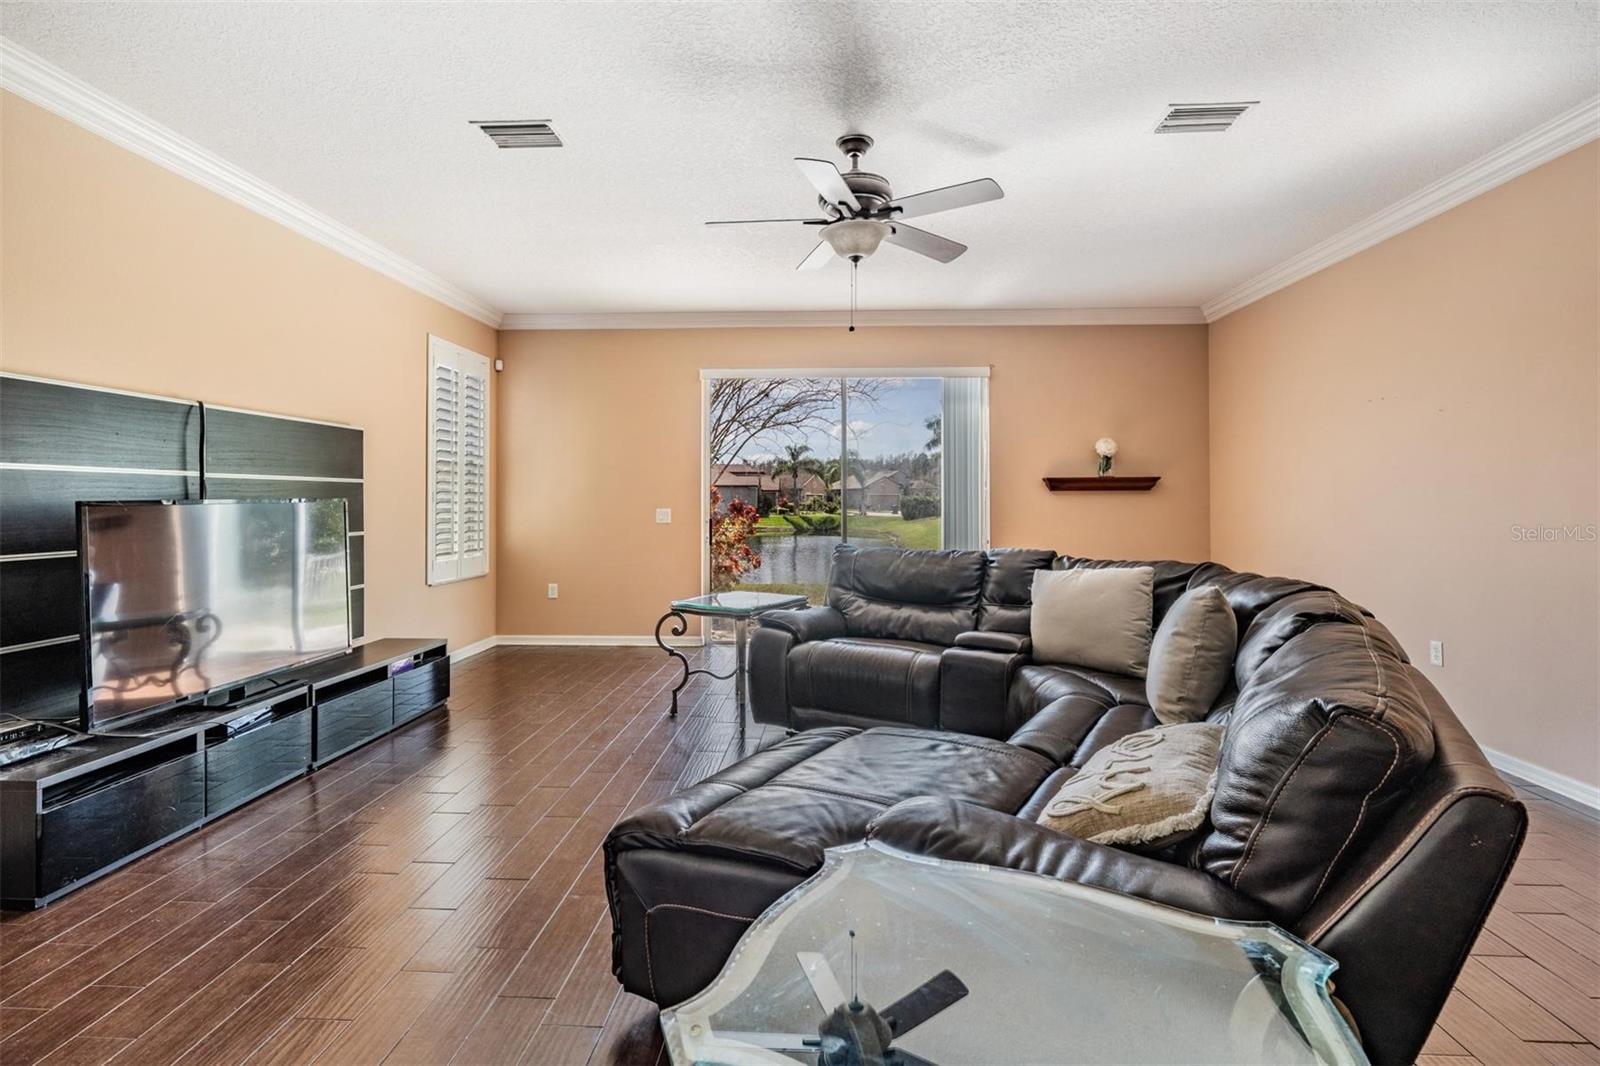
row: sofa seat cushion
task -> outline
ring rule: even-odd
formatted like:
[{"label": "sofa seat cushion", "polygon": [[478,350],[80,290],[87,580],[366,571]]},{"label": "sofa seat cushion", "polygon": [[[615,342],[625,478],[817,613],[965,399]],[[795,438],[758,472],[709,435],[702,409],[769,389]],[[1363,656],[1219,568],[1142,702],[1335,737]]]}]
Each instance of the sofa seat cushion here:
[{"label": "sofa seat cushion", "polygon": [[905,798],[941,794],[1009,813],[1018,810],[1055,767],[1041,755],[998,741],[939,731],[886,726],[863,731],[841,727],[802,732],[621,820],[611,831],[608,847],[665,849],[737,858],[809,874],[821,866],[826,848],[861,841],[872,818]]},{"label": "sofa seat cushion", "polygon": [[700,991],[717,973],[747,926],[772,902],[820,868],[826,848],[864,840],[869,822],[905,798],[930,795],[951,797],[1008,814],[1020,808],[1054,767],[1046,758],[1002,742],[945,732],[896,727],[861,730],[839,727],[801,732],[685,789],[627,815],[613,827],[605,843],[607,889],[614,926],[614,969],[628,990],[667,1005]]},{"label": "sofa seat cushion", "polygon": [[941,646],[917,641],[864,638],[847,638],[800,644],[790,652],[788,663],[788,694],[793,707],[855,718],[906,724],[932,728],[937,726]]},{"label": "sofa seat cushion", "polygon": [[1069,763],[1073,767],[1082,768],[1091,757],[1129,735],[1151,729],[1161,724],[1150,707],[1137,704],[1118,704],[1103,715],[1079,745]]},{"label": "sofa seat cushion", "polygon": [[893,727],[881,727],[855,733],[704,814],[679,834],[685,846],[748,856],[810,873],[821,866],[824,849],[865,839],[865,826],[878,814],[904,799],[926,795],[952,796],[977,805],[1011,813],[1018,809],[1055,767],[1040,755],[998,741],[938,731]]},{"label": "sofa seat cushion", "polygon": [[1082,696],[1099,704],[1103,712],[1119,704],[1147,705],[1145,680],[1078,667],[1030,663],[1019,668],[1013,677],[1008,699],[1008,716],[1017,728],[1057,699],[1067,696]]}]

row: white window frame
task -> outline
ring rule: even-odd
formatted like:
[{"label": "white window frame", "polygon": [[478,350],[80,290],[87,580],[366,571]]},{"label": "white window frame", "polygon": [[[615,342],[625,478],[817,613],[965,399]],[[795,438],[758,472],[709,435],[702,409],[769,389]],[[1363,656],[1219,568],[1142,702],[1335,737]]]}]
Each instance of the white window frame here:
[{"label": "white window frame", "polygon": [[[719,368],[701,367],[700,426],[699,464],[700,470],[700,547],[701,589],[704,594],[710,590],[710,479],[708,457],[710,445],[710,404],[713,381],[722,378],[811,378],[834,379],[861,378],[991,378],[991,367],[986,365],[960,366],[779,368]],[[990,434],[989,397],[985,386],[981,432],[981,452],[978,478],[980,539],[985,550],[990,547],[990,513],[991,507],[989,438]]]},{"label": "white window frame", "polygon": [[[426,494],[425,499],[426,549],[425,569],[428,586],[439,585],[488,575],[492,529],[490,522],[492,480],[490,466],[492,448],[491,419],[492,407],[491,384],[492,375],[489,357],[429,334],[425,413]],[[465,551],[461,546],[464,524],[462,507],[467,495],[467,444],[465,432],[456,434],[453,467],[453,483],[449,486],[454,509],[450,522],[456,550],[440,555],[436,549],[439,530],[437,504],[440,488],[436,441],[439,427],[436,421],[436,382],[442,373],[455,375],[458,383],[474,377],[482,382],[482,544],[477,550]],[[463,404],[467,389],[457,384],[455,418],[456,426],[464,426]]]}]

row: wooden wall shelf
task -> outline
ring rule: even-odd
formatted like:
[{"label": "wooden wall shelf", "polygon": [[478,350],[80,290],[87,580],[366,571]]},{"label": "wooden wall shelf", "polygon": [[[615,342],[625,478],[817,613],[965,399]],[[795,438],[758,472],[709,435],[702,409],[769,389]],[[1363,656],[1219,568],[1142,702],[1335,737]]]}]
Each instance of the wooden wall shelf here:
[{"label": "wooden wall shelf", "polygon": [[1084,491],[1122,491],[1127,492],[1151,490],[1160,479],[1160,476],[1115,476],[1109,475],[1102,477],[1097,476],[1081,477],[1044,477],[1043,481],[1051,492]]}]

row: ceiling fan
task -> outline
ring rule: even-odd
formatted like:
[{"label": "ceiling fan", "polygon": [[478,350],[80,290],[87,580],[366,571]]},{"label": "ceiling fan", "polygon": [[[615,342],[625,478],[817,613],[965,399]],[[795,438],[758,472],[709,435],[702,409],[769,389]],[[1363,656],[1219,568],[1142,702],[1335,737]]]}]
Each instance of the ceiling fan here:
[{"label": "ceiling fan", "polygon": [[707,225],[720,225],[785,222],[821,227],[819,244],[799,263],[798,270],[814,269],[825,265],[834,254],[854,264],[873,254],[884,240],[941,262],[950,262],[966,251],[968,246],[906,224],[902,220],[1003,198],[1003,192],[996,180],[985,178],[896,198],[884,176],[860,170],[860,160],[875,141],[865,134],[849,134],[838,139],[835,144],[850,161],[850,169],[843,172],[830,160],[797,157],[794,162],[816,190],[823,217],[798,219],[760,219],[713,221]]}]

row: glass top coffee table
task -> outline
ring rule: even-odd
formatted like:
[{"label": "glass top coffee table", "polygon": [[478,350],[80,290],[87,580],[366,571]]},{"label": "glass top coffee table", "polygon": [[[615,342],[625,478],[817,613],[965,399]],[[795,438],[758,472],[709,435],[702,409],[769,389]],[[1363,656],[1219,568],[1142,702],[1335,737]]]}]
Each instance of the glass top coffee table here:
[{"label": "glass top coffee table", "polygon": [[749,928],[718,978],[701,994],[661,1013],[663,1030],[672,1062],[764,1066],[804,1064],[1136,1063],[1240,1063],[1364,1065],[1365,1054],[1330,995],[1334,960],[1270,924],[1221,921],[1030,873],[910,856],[874,843],[830,849],[821,872],[779,900]]},{"label": "glass top coffee table", "polygon": [[[684,670],[679,682],[672,690],[670,716],[675,718],[678,712],[678,694],[692,676],[700,674],[723,680],[732,675],[736,680],[736,702],[742,731],[744,727],[746,700],[746,655],[748,622],[752,618],[767,611],[805,607],[809,601],[801,595],[740,591],[734,590],[671,601],[670,609],[657,623],[655,637],[657,644],[671,656],[679,660]],[[661,628],[670,620],[676,620],[670,635],[681,637],[687,630],[687,615],[728,618],[734,622],[736,637],[736,664],[731,674],[717,674],[707,669],[689,669],[688,658],[664,641]]]}]

